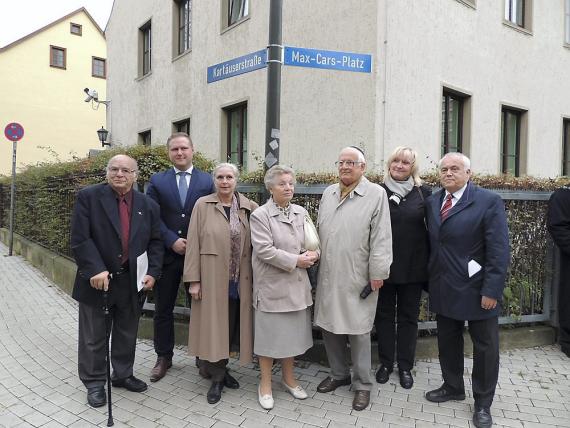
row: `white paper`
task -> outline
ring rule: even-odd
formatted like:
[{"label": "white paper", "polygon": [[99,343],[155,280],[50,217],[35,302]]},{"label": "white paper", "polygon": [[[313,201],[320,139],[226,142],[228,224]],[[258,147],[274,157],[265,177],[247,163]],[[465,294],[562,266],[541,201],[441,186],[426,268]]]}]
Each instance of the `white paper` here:
[{"label": "white paper", "polygon": [[144,253],[137,257],[137,290],[140,291],[143,289],[144,283],[144,277],[147,273],[148,269],[148,258],[146,250]]},{"label": "white paper", "polygon": [[481,265],[474,260],[473,259],[468,262],[468,274],[470,278],[481,270]]}]

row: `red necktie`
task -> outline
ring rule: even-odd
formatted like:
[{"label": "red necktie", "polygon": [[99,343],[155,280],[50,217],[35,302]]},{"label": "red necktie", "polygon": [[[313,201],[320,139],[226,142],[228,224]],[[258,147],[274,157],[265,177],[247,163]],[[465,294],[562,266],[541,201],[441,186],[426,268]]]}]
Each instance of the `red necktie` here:
[{"label": "red necktie", "polygon": [[453,198],[452,194],[448,194],[446,197],[445,202],[442,207],[440,213],[442,223],[447,217],[452,207],[452,198]]},{"label": "red necktie", "polygon": [[130,219],[127,201],[126,201],[124,197],[119,197],[119,213],[121,225],[121,236],[122,254],[121,263],[124,264],[128,259],[128,247],[130,227]]}]

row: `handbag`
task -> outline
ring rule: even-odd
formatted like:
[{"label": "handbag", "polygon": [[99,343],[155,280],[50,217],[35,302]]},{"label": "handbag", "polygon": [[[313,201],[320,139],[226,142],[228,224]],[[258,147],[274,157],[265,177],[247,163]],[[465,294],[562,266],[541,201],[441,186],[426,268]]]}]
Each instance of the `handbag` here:
[{"label": "handbag", "polygon": [[304,218],[304,233],[305,239],[304,246],[305,250],[316,251],[320,250],[320,241],[317,230],[310,216],[307,213]]}]

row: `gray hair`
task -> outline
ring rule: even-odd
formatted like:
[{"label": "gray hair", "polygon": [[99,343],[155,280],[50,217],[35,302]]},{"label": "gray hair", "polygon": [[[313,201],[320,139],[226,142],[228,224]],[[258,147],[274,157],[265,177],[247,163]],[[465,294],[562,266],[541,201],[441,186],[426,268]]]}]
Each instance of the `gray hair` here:
[{"label": "gray hair", "polygon": [[463,154],[459,152],[449,152],[442,157],[438,163],[438,168],[441,168],[441,164],[444,159],[452,157],[461,159],[463,163],[466,170],[470,170],[471,168],[471,162],[469,158]]},{"label": "gray hair", "polygon": [[419,165],[417,161],[418,157],[417,152],[410,147],[402,146],[398,146],[392,153],[388,158],[386,162],[386,167],[385,174],[387,177],[390,173],[390,166],[393,161],[398,157],[404,156],[409,157],[412,163],[411,175],[416,186],[421,186],[422,182],[419,171]]},{"label": "gray hair", "polygon": [[275,179],[278,177],[285,174],[291,175],[293,179],[293,183],[297,182],[296,181],[295,173],[293,169],[285,165],[275,165],[266,171],[264,179],[264,183],[267,190],[269,190],[273,187]]},{"label": "gray hair", "polygon": [[366,160],[364,155],[362,151],[354,146],[347,146],[340,151],[350,150],[354,153],[356,153],[358,157],[358,161],[362,163],[366,164]]},{"label": "gray hair", "polygon": [[138,172],[138,165],[137,161],[133,158],[127,155],[123,154],[119,154],[110,158],[105,169],[108,170],[112,162],[122,157],[124,157],[130,160],[134,164],[134,168],[133,168],[135,172]]},{"label": "gray hair", "polygon": [[237,181],[240,175],[239,170],[237,166],[231,163],[223,162],[225,163],[220,163],[215,166],[212,172],[212,176],[215,180],[216,175],[219,170],[223,168],[227,168],[231,170],[234,175],[234,177]]}]

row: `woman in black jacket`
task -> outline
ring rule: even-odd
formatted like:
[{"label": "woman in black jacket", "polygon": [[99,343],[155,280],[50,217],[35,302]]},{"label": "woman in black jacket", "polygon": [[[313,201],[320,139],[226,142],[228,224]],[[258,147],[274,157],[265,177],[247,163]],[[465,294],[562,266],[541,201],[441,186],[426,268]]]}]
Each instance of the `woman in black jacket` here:
[{"label": "woman in black jacket", "polygon": [[427,231],[424,219],[425,215],[425,200],[431,193],[431,189],[421,184],[416,152],[408,147],[397,147],[387,161],[383,186],[386,191],[390,202],[390,208],[393,248],[393,262],[390,269],[390,276],[379,291],[379,297],[376,314],[375,325],[378,342],[378,352],[381,365],[376,373],[377,382],[383,384],[387,382],[393,369],[395,352],[401,386],[409,390],[413,385],[413,377],[411,371],[414,363],[418,324],[419,307],[422,290],[428,279],[427,267],[429,252]]}]

